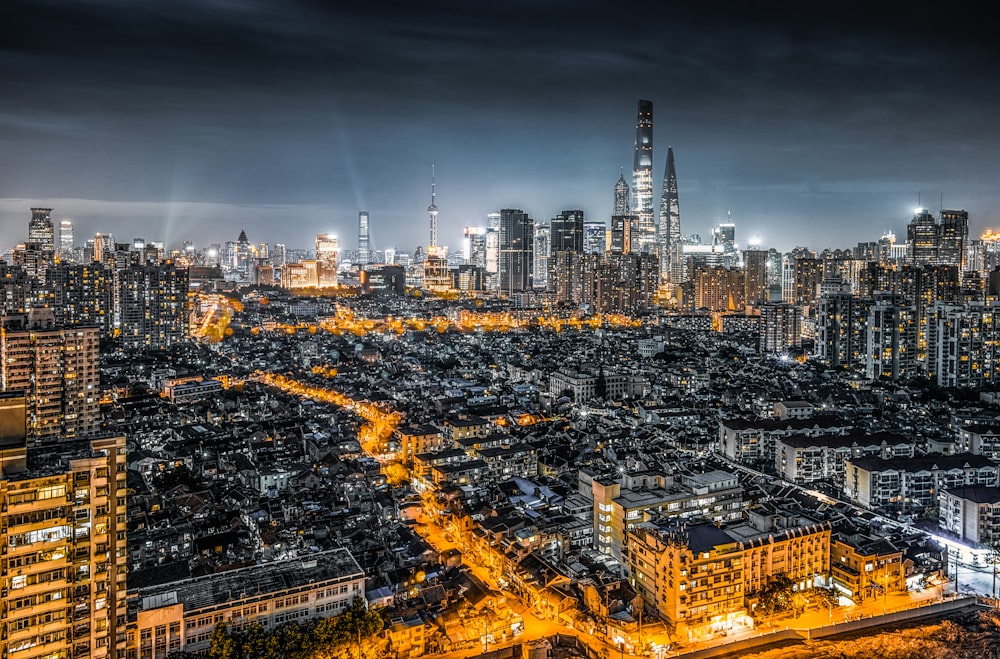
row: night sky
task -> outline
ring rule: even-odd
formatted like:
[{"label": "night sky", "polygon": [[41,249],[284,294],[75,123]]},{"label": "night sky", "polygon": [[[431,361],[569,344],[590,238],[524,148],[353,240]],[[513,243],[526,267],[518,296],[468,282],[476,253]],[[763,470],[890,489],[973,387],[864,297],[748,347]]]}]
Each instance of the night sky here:
[{"label": "night sky", "polygon": [[336,3],[286,0],[8,2],[0,10],[0,249],[25,240],[30,205],[52,206],[54,220],[74,219],[78,244],[97,231],[112,231],[121,242],[138,236],[176,246],[185,238],[199,245],[235,239],[244,226],[251,241],[310,247],[316,232],[337,232],[345,249],[357,247],[357,211],[370,210],[373,247],[409,250],[426,243],[431,163],[436,163],[441,242],[459,249],[463,225],[484,225],[486,213],[506,206],[523,208],[539,221],[565,208],[583,208],[589,219],[608,220],[620,166],[630,182],[636,101],[653,100],[656,208],[668,144],[676,151],[683,233],[704,236],[731,211],[741,246],[759,234],[763,247],[850,247],[892,228],[900,240],[919,198],[930,208],[964,208],[970,212],[972,234],[1000,225],[1000,61],[991,22],[956,3],[718,3],[485,1]]}]

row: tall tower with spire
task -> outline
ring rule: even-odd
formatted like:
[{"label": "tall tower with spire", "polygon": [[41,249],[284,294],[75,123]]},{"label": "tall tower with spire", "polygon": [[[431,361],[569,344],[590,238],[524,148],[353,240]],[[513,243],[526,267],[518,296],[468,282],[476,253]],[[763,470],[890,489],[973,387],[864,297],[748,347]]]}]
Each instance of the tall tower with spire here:
[{"label": "tall tower with spire", "polygon": [[623,170],[620,170],[620,177],[615,186],[614,191],[614,210],[612,215],[617,216],[622,216],[627,215],[631,212],[630,189],[628,183],[624,180]]},{"label": "tall tower with spire", "polygon": [[637,235],[634,239],[643,252],[656,243],[656,230],[653,211],[653,192],[652,173],[653,151],[653,103],[648,100],[639,100],[638,105],[633,173],[634,211],[638,218],[637,225]]},{"label": "tall tower with spire", "polygon": [[667,157],[661,197],[661,203],[657,233],[657,251],[659,258],[661,280],[665,279],[674,284],[680,284],[682,277],[681,234],[678,190],[675,163],[672,148],[668,146]]},{"label": "tall tower with spire", "polygon": [[436,204],[435,165],[432,163],[431,203],[428,208],[429,222],[429,239],[428,254],[436,250],[438,237],[438,208]]}]

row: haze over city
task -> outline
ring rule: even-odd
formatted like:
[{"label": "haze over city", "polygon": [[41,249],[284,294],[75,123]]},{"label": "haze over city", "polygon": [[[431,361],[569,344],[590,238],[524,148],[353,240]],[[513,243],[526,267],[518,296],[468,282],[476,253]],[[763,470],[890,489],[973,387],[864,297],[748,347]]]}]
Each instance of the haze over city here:
[{"label": "haze over city", "polygon": [[818,16],[801,7],[730,3],[707,8],[619,3],[396,3],[332,8],[312,2],[176,2],[158,7],[109,2],[14,2],[0,28],[4,87],[0,127],[0,235],[5,250],[22,240],[30,206],[52,207],[54,219],[72,218],[81,239],[102,231],[177,244],[232,241],[243,227],[251,239],[308,248],[319,231],[338,233],[344,247],[353,248],[358,210],[370,211],[373,247],[409,250],[425,242],[431,163],[437,166],[440,242],[458,248],[463,226],[482,224],[487,213],[503,207],[522,208],[542,222],[564,208],[582,208],[590,219],[608,221],[619,168],[631,169],[636,99],[654,102],[654,176],[658,193],[668,144],[676,151],[683,232],[706,234],[731,211],[740,245],[758,235],[764,247],[847,247],[891,229],[901,235],[915,205],[968,209],[971,235],[1000,223],[1000,193],[997,189],[996,53],[985,27],[956,10],[943,15],[933,6],[839,4]]}]

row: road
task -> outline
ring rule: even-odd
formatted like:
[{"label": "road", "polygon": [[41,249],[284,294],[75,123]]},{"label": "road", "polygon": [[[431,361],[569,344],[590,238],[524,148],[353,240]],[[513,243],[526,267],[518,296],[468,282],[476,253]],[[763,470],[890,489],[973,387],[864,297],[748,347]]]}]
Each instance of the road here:
[{"label": "road", "polygon": [[[443,529],[425,514],[416,528],[418,533],[439,553],[453,548],[463,552],[463,564],[481,581],[495,591],[503,593],[510,600],[520,605],[515,607],[523,619],[524,632],[515,638],[508,638],[507,642],[495,645],[490,643],[489,649],[530,641],[559,634],[574,635],[588,646],[601,652],[605,658],[630,657],[638,659],[637,655],[623,653],[621,647],[610,644],[601,638],[581,629],[571,628],[555,620],[539,616],[529,604],[517,600],[514,595],[497,583],[497,579],[490,569],[471,560],[467,550],[450,537],[450,533]],[[476,656],[482,652],[482,647],[472,650],[455,653],[448,653],[445,658]]]}]

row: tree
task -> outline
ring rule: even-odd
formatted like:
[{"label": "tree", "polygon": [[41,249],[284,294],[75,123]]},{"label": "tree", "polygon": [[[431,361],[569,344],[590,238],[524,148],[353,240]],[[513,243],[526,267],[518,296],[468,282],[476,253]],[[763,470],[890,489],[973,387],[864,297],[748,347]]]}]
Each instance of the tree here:
[{"label": "tree", "polygon": [[600,400],[606,399],[607,395],[607,381],[602,365],[600,368],[598,377],[595,386],[595,397]]},{"label": "tree", "polygon": [[238,649],[238,645],[235,639],[229,634],[225,623],[219,622],[215,627],[211,633],[209,655],[210,659],[239,659]]},{"label": "tree", "polygon": [[760,592],[756,610],[763,616],[775,615],[789,610],[793,605],[793,582],[784,574],[778,576],[766,587]]},{"label": "tree", "polygon": [[383,631],[384,619],[380,611],[367,609],[363,599],[355,598],[349,608],[339,616],[317,620],[305,625],[294,622],[287,623],[270,632],[257,623],[251,624],[243,631],[231,633],[224,623],[219,623],[212,632],[209,659],[343,659],[362,658],[364,649],[380,651],[382,646],[370,641]]},{"label": "tree", "polygon": [[349,645],[356,643],[357,657],[361,659],[362,643],[383,631],[385,624],[381,611],[369,609],[362,598],[358,597],[353,600],[351,607],[340,615],[330,620],[334,628],[334,638]]}]

